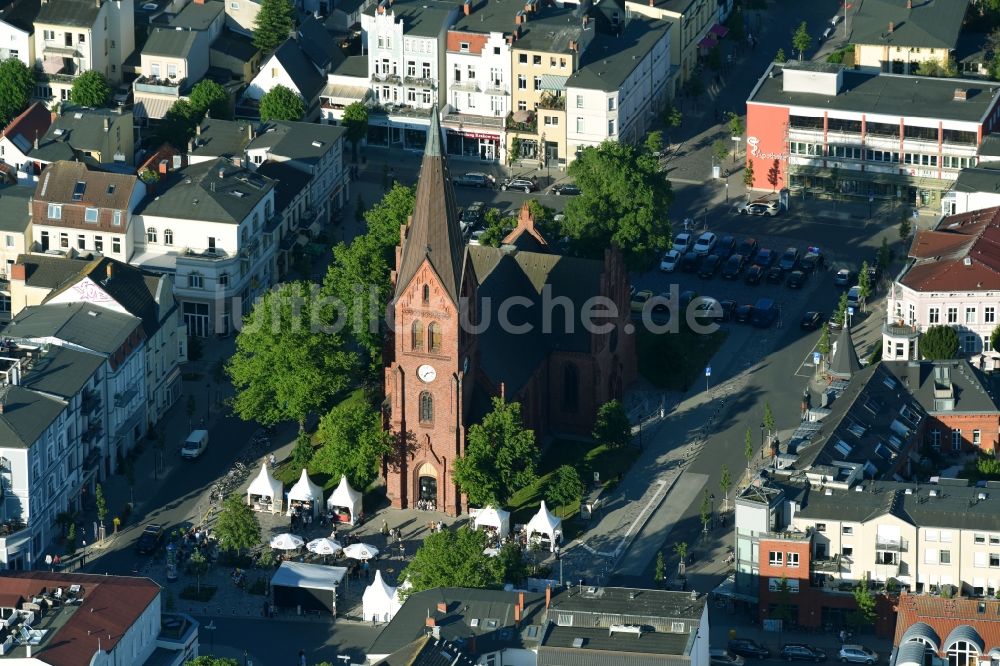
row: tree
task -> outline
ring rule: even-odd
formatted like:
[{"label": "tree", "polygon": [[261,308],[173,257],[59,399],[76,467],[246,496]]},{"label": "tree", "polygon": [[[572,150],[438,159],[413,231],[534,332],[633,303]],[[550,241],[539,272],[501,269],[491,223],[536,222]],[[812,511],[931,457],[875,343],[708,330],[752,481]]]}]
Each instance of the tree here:
[{"label": "tree", "polygon": [[104,75],[99,70],[88,70],[74,79],[70,93],[70,101],[75,105],[84,107],[97,108],[106,106],[111,95],[111,89]]},{"label": "tree", "polygon": [[510,216],[504,216],[497,208],[489,208],[486,212],[484,221],[485,227],[482,234],[479,239],[480,244],[492,247],[499,247],[506,236],[513,230],[516,225],[516,219]]},{"label": "tree", "polygon": [[685,542],[680,542],[674,545],[674,553],[679,557],[678,570],[678,577],[685,577],[685,572],[686,562],[688,555],[688,544]]},{"label": "tree", "polygon": [[734,112],[729,112],[728,117],[728,127],[731,137],[742,137],[745,130],[745,125],[740,116]]},{"label": "tree", "polygon": [[261,540],[261,532],[259,523],[254,512],[246,502],[241,494],[237,493],[228,496],[225,500],[214,529],[218,542],[220,550],[227,552],[239,553],[250,549],[258,545]]},{"label": "tree", "polygon": [[632,440],[631,426],[624,406],[619,400],[612,400],[600,407],[597,414],[592,435],[597,442],[607,445],[611,448],[619,448],[631,444]]},{"label": "tree", "polygon": [[202,553],[200,549],[196,548],[188,559],[187,566],[190,573],[196,576],[196,588],[200,594],[200,579],[208,571],[209,563]]},{"label": "tree", "polygon": [[230,104],[230,95],[222,85],[210,79],[203,79],[194,86],[189,96],[189,102],[196,116],[200,120],[208,113],[212,119],[230,119],[232,115]]},{"label": "tree", "polygon": [[721,139],[716,139],[712,145],[712,153],[715,160],[721,164],[729,154],[728,144]]},{"label": "tree", "polygon": [[401,594],[407,595],[439,587],[460,587],[484,589],[498,589],[507,580],[509,572],[518,565],[519,553],[513,553],[506,547],[507,553],[502,552],[498,557],[490,557],[483,553],[487,545],[485,532],[462,527],[456,530],[448,529],[429,535],[417,550],[412,560],[403,571],[401,579],[407,581],[407,586],[400,586]]},{"label": "tree", "polygon": [[662,117],[665,126],[670,130],[675,129],[681,125],[683,121],[683,116],[681,112],[672,101],[668,101],[665,106]]},{"label": "tree", "polygon": [[944,325],[930,326],[919,338],[919,350],[923,359],[934,360],[954,359],[959,349],[959,340],[958,335],[954,328]]},{"label": "tree", "polygon": [[336,480],[345,474],[352,487],[364,490],[378,477],[382,460],[392,453],[393,435],[382,427],[382,414],[364,401],[351,401],[336,406],[321,418],[318,430],[319,448],[311,463],[314,471],[326,473]]},{"label": "tree", "polygon": [[200,118],[188,100],[180,99],[169,108],[155,131],[157,136],[160,141],[169,143],[177,148],[184,149],[194,134],[194,129]]},{"label": "tree", "polygon": [[754,456],[754,447],[752,433],[751,429],[748,427],[745,433],[745,444],[744,453],[747,464],[747,470],[749,470]]},{"label": "tree", "polygon": [[309,434],[303,430],[300,430],[296,438],[295,443],[291,451],[290,458],[291,465],[294,470],[298,470],[306,468],[309,466],[314,456],[314,449],[311,442]]},{"label": "tree", "polygon": [[276,85],[261,97],[259,105],[259,112],[262,121],[274,120],[295,121],[300,121],[305,113],[305,105],[300,95],[283,85]]},{"label": "tree", "polygon": [[13,57],[0,61],[0,125],[6,126],[27,107],[33,93],[35,81],[34,73],[17,58]]},{"label": "tree", "polygon": [[1000,27],[990,32],[987,38],[984,48],[988,59],[987,61],[990,79],[996,80],[1000,79]]},{"label": "tree", "polygon": [[721,475],[719,483],[720,489],[724,495],[724,501],[726,502],[726,506],[728,509],[728,493],[732,486],[732,477],[727,465],[723,464],[721,471]]},{"label": "tree", "polygon": [[917,64],[916,74],[923,76],[934,77],[955,77],[957,74],[957,67],[953,58],[947,57],[942,61],[935,58],[930,58]]},{"label": "tree", "polygon": [[108,514],[108,508],[102,484],[98,483],[95,489],[95,500],[97,515],[100,527],[104,529],[104,522]]},{"label": "tree", "polygon": [[769,402],[765,402],[762,422],[769,435],[773,434],[775,426],[775,420]]},{"label": "tree", "polygon": [[909,212],[907,209],[901,210],[900,221],[898,227],[898,232],[900,240],[905,240],[911,234],[911,226]]},{"label": "tree", "polygon": [[749,195],[749,190],[754,186],[754,171],[753,160],[748,159],[745,165],[743,177],[743,182],[748,191],[748,197]]},{"label": "tree", "polygon": [[787,57],[783,49],[784,48],[779,48],[774,58],[774,62],[779,63],[783,63],[787,62]]},{"label": "tree", "polygon": [[824,357],[830,354],[831,348],[831,342],[829,332],[829,326],[822,326],[821,336],[817,344],[817,349]]},{"label": "tree", "polygon": [[290,37],[294,24],[294,9],[291,0],[262,0],[254,25],[253,38],[253,45],[262,51],[271,52]]},{"label": "tree", "polygon": [[546,497],[557,507],[566,508],[580,501],[585,489],[577,469],[570,465],[561,465],[555,472],[546,490]]},{"label": "tree", "polygon": [[368,109],[362,102],[354,102],[344,108],[342,122],[346,130],[346,137],[352,144],[353,156],[353,160],[357,162],[357,151],[359,142],[364,139],[367,133],[368,121]]},{"label": "tree", "polygon": [[700,518],[703,525],[703,531],[707,534],[712,517],[712,508],[708,490],[706,487],[703,491],[703,498],[700,507]]},{"label": "tree", "polygon": [[659,587],[663,586],[666,576],[666,570],[665,559],[662,551],[658,551],[655,562],[654,573],[654,580]]},{"label": "tree", "polygon": [[256,420],[265,425],[272,425],[284,420],[294,420],[303,424],[307,415],[323,408],[333,396],[347,387],[355,361],[354,353],[344,350],[340,335],[328,324],[330,313],[325,313],[316,293],[316,287],[307,283],[290,282],[279,285],[264,295],[247,317],[236,339],[236,349],[226,368],[236,392],[232,405],[236,413],[245,420]]},{"label": "tree", "polygon": [[667,245],[670,237],[669,208],[674,196],[670,184],[660,171],[658,159],[630,145],[605,140],[600,146],[585,148],[571,165],[569,171],[583,192],[567,203],[563,228],[577,254],[586,257],[602,257],[605,250],[613,244],[623,252],[627,264],[632,268],[646,267],[650,258]]},{"label": "tree", "polygon": [[837,305],[831,318],[842,325],[844,324],[848,306],[848,297],[845,291],[841,295]]},{"label": "tree", "polygon": [[236,659],[217,657],[210,655],[202,655],[185,662],[185,666],[238,666],[238,663]]},{"label": "tree", "polygon": [[875,605],[876,607],[876,600],[869,587],[869,581],[866,573],[862,579],[855,587],[853,593],[854,598],[857,608],[851,615],[852,624],[856,627],[869,626],[873,624],[876,618]]},{"label": "tree", "polygon": [[877,265],[879,272],[883,273],[888,269],[892,259],[892,252],[888,244],[887,238],[883,236],[877,255]]},{"label": "tree", "polygon": [[869,266],[867,260],[864,260],[858,275],[858,285],[860,289],[860,295],[864,302],[871,296],[872,290],[871,277],[869,273]]},{"label": "tree", "polygon": [[812,47],[813,40],[808,30],[807,23],[803,21],[796,30],[792,39],[792,43],[795,50],[799,52],[799,60],[804,60],[804,52]]},{"label": "tree", "polygon": [[472,425],[467,432],[465,455],[454,460],[453,467],[453,479],[466,494],[471,504],[480,506],[493,505],[499,507],[505,506],[517,491],[534,482],[539,454],[534,432],[523,427],[520,403],[505,401],[501,396],[492,400],[493,410],[486,415],[481,423]]},{"label": "tree", "polygon": [[648,133],[644,143],[644,148],[650,155],[658,156],[663,148],[663,133],[659,131],[653,131]]},{"label": "tree", "polygon": [[1000,344],[1000,324],[995,328],[994,328],[990,336],[991,349],[995,350],[1000,349],[997,345]]},{"label": "tree", "polygon": [[771,614],[772,619],[776,619],[786,623],[792,620],[792,610],[790,602],[790,587],[786,577],[782,576],[778,584],[778,593],[776,606]]}]

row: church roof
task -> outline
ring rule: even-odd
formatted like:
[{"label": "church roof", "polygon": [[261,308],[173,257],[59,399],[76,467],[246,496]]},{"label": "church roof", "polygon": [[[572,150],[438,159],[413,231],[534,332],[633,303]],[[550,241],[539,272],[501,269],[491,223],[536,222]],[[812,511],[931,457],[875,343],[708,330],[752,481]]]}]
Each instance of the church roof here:
[{"label": "church roof", "polygon": [[465,253],[465,245],[460,228],[454,192],[441,144],[441,132],[437,111],[431,113],[426,146],[418,180],[413,214],[406,231],[406,238],[403,244],[397,280],[397,294],[406,288],[426,258],[454,303],[458,304]]},{"label": "church roof", "polygon": [[853,342],[850,332],[849,326],[845,324],[841,330],[838,337],[836,351],[832,360],[830,368],[830,373],[839,378],[848,379],[861,369],[861,367]]}]

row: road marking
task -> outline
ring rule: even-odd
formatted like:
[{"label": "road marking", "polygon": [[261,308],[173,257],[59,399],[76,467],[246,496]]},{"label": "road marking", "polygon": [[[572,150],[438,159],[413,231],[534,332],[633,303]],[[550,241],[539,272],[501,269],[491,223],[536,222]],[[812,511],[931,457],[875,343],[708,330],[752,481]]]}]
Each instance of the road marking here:
[{"label": "road marking", "polygon": [[[818,342],[806,355],[802,362],[793,375],[794,376],[812,378],[816,373],[815,367],[812,361],[813,357],[813,353],[817,350]],[[809,367],[809,370],[803,375],[801,371]]]}]

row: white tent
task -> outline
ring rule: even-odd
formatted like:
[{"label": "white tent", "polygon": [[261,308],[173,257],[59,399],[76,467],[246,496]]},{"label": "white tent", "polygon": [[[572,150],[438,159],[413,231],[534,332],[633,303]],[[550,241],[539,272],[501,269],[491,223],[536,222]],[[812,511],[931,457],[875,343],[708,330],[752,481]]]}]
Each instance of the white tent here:
[{"label": "white tent", "polygon": [[342,475],[340,482],[338,486],[327,500],[326,504],[328,509],[347,509],[350,516],[350,523],[353,525],[357,523],[362,513],[362,494],[351,487],[347,480],[345,475]]},{"label": "white tent", "polygon": [[397,594],[397,588],[391,586],[384,582],[380,572],[377,568],[372,584],[368,586],[363,594],[363,617],[366,621],[370,619],[377,622],[389,622],[401,607],[401,603]]},{"label": "white tent", "polygon": [[557,540],[557,535],[561,537],[561,519],[557,518],[549,512],[543,499],[537,513],[531,518],[526,527],[527,536],[529,540],[536,535],[541,535],[547,537],[549,541],[550,549],[554,551]]},{"label": "white tent", "polygon": [[474,525],[476,529],[486,526],[491,527],[499,531],[500,537],[506,537],[509,533],[509,512],[497,509],[491,506],[487,506],[478,513],[475,518]]},{"label": "white tent", "polygon": [[248,504],[258,511],[269,511],[280,514],[282,498],[283,484],[271,475],[266,463],[263,463],[260,472],[247,489]]},{"label": "white tent", "polygon": [[323,500],[323,493],[322,488],[310,480],[305,469],[303,469],[300,478],[287,494],[288,508],[288,512],[291,512],[293,502],[309,502],[313,515],[318,515],[320,511]]}]

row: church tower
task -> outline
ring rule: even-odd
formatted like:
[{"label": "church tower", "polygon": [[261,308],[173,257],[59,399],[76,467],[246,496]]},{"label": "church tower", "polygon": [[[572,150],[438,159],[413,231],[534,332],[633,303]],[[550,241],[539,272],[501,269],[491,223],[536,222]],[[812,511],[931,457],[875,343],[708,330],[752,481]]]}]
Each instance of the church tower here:
[{"label": "church tower", "polygon": [[462,319],[474,311],[476,286],[460,227],[453,188],[443,151],[438,114],[433,110],[417,186],[414,210],[406,226],[402,228],[394,274],[393,335],[385,351],[385,391],[389,410],[388,425],[399,437],[400,452],[386,470],[387,493],[394,508],[428,507],[454,515],[461,513],[461,495],[451,477],[454,460],[464,452],[465,416],[471,390],[474,337],[463,331]]}]

